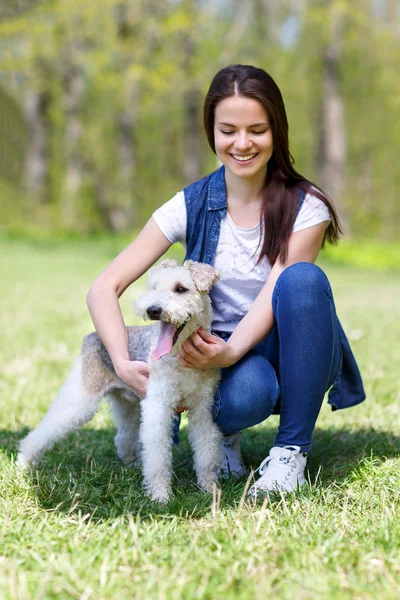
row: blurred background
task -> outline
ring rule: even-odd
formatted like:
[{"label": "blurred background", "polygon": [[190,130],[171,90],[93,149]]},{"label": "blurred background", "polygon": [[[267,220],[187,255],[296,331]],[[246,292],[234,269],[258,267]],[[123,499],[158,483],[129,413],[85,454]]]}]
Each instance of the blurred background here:
[{"label": "blurred background", "polygon": [[400,218],[400,159],[400,4],[399,0],[122,0],[89,0],[81,3],[70,0],[2,0],[0,11],[0,232],[1,236],[124,233],[134,234],[154,210],[182,188],[216,168],[216,158],[208,147],[202,127],[202,101],[212,78],[219,69],[231,63],[255,64],[271,74],[283,92],[290,125],[290,143],[297,170],[326,190],[336,202],[348,239],[387,243],[396,241]]}]

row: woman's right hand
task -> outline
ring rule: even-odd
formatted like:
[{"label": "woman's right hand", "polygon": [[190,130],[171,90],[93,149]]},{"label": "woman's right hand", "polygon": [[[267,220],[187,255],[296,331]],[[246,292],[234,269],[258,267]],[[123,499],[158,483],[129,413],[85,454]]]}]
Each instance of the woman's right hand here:
[{"label": "woman's right hand", "polygon": [[149,377],[149,368],[147,363],[142,361],[132,361],[123,359],[119,359],[117,363],[114,366],[117,376],[135,391],[141,398],[145,398],[147,394],[148,381]]}]

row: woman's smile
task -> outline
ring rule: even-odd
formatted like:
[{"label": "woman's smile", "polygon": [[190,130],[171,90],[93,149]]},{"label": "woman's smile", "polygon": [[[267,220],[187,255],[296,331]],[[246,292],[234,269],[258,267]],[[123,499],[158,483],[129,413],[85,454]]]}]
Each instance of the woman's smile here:
[{"label": "woman's smile", "polygon": [[235,161],[240,163],[240,164],[244,165],[248,164],[253,161],[253,159],[257,157],[259,153],[253,153],[251,154],[245,155],[231,154],[231,156]]}]

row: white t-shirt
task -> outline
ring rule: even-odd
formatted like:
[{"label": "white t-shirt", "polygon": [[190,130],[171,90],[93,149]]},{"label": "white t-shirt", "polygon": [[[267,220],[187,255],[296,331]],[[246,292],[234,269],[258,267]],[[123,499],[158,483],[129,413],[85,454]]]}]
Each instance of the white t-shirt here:
[{"label": "white t-shirt", "polygon": [[[213,286],[210,295],[212,301],[214,318],[212,326],[214,330],[233,332],[239,322],[248,311],[270,274],[271,266],[266,257],[257,264],[261,248],[260,237],[260,223],[249,229],[243,228],[236,225],[228,213],[221,221],[220,235],[216,251],[214,266],[221,274],[220,280]],[[183,190],[153,213],[153,217],[163,233],[171,243],[180,242],[186,250],[186,209]],[[329,211],[324,203],[311,193],[307,193],[300,211],[295,221],[292,232],[296,232],[321,223],[330,221]]]}]

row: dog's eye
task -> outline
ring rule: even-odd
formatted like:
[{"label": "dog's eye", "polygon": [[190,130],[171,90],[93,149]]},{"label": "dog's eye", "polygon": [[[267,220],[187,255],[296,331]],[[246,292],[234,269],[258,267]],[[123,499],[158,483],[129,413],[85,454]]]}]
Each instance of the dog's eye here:
[{"label": "dog's eye", "polygon": [[188,291],[188,289],[183,286],[179,284],[175,287],[175,293],[182,294]]}]

